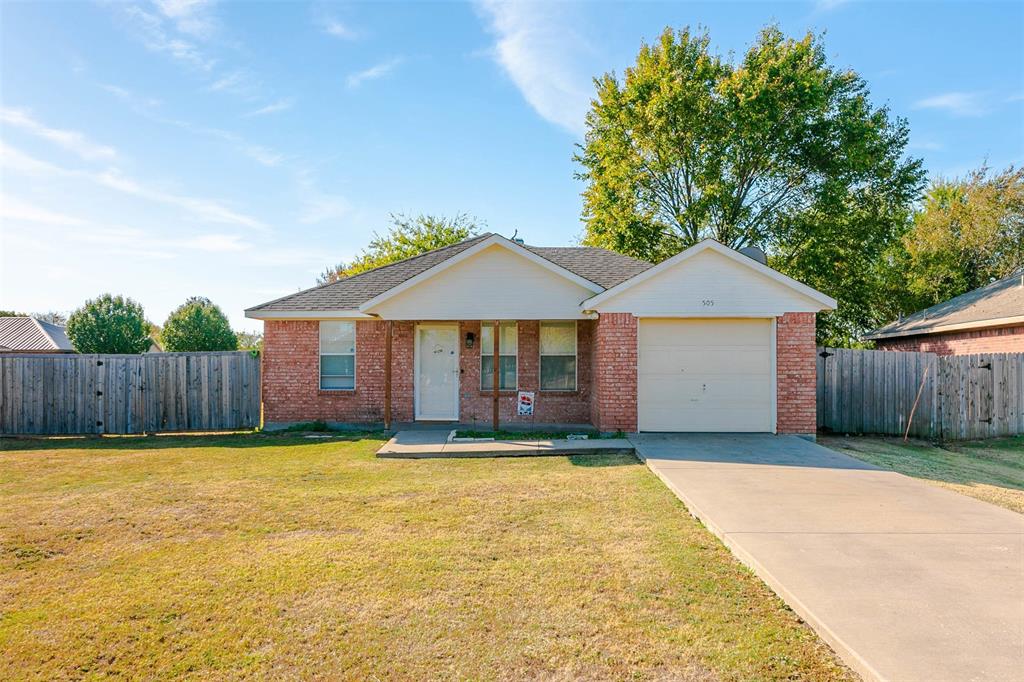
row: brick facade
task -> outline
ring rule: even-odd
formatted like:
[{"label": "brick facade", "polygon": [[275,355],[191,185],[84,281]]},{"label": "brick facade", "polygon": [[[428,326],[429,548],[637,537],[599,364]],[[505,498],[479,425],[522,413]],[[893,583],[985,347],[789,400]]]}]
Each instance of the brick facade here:
[{"label": "brick facade", "polygon": [[938,334],[890,338],[878,340],[875,345],[880,350],[929,352],[941,355],[958,355],[982,353],[1013,353],[1024,352],[1024,325],[1015,327],[997,328]]},{"label": "brick facade", "polygon": [[[330,422],[381,423],[384,416],[384,364],[386,321],[360,321],[356,323],[356,372],[355,389],[351,391],[319,390],[319,323],[315,321],[266,321],[264,329],[264,348],[262,360],[262,384],[264,421],[270,423],[304,422],[319,420]],[[392,357],[393,383],[392,415],[395,421],[412,421],[413,327],[412,322],[395,322]]]},{"label": "brick facade", "polygon": [[637,406],[637,385],[638,319],[629,313],[605,313],[598,318],[594,337],[593,398],[591,405],[591,423],[602,431],[613,431],[636,432],[638,423]]},{"label": "brick facade", "polygon": [[816,430],[816,362],[815,313],[787,313],[777,319],[776,331],[777,411],[777,433],[815,434]]},{"label": "brick facade", "polygon": [[[526,424],[590,424],[592,344],[594,321],[581,319],[577,324],[577,391],[539,391],[539,320],[521,320],[516,323],[518,327],[517,360],[518,390],[536,392],[534,415],[530,417],[518,416],[516,405],[516,390],[499,392],[499,421],[503,423]],[[490,426],[492,420],[493,392],[480,390],[480,321],[460,322],[460,422]],[[473,333],[477,341],[472,348],[466,348],[464,343],[467,333]]]},{"label": "brick facade", "polygon": [[[523,418],[516,414],[516,391],[501,391],[499,413],[501,423],[532,424],[591,424],[602,431],[637,431],[637,347],[638,319],[627,313],[605,313],[596,320],[579,320],[577,327],[577,391],[539,392],[539,321],[518,321],[518,390],[536,391],[535,415]],[[378,424],[384,419],[384,363],[387,321],[356,321],[356,388],[351,391],[320,391],[319,386],[319,334],[317,321],[266,321],[262,368],[264,421],[271,424],[315,421]],[[789,313],[777,319],[778,432],[783,433],[815,433],[815,315],[811,313]],[[480,390],[480,321],[459,322],[460,384],[460,422],[490,425],[492,412],[492,392]],[[414,421],[414,321],[394,321],[393,326],[392,359],[392,420],[399,423]],[[475,334],[474,348],[465,348],[466,333]]]}]

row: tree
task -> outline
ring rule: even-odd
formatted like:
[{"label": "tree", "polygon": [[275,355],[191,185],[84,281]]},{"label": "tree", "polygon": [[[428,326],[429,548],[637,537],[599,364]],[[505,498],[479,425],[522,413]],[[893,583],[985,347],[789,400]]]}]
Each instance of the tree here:
[{"label": "tree", "polygon": [[51,311],[44,313],[33,313],[31,316],[36,319],[53,324],[62,326],[67,324],[67,317],[61,313],[53,311]]},{"label": "tree", "polygon": [[236,333],[238,349],[261,352],[263,347],[263,335],[257,332],[252,332],[240,331]]},{"label": "tree", "polygon": [[480,229],[476,219],[461,213],[451,218],[421,214],[413,218],[400,214],[390,214],[391,226],[383,238],[376,232],[368,247],[350,263],[340,263],[325,270],[318,278],[318,283],[325,284],[394,262],[412,257],[428,251],[461,242],[479,233]]},{"label": "tree", "polygon": [[76,351],[80,353],[116,353],[133,354],[145,352],[150,345],[149,330],[141,305],[131,299],[107,293],[86,302],[82,307],[74,311],[68,319],[66,332]]},{"label": "tree", "polygon": [[10,310],[0,310],[0,317],[21,317],[26,316],[25,314]]},{"label": "tree", "polygon": [[926,307],[979,287],[1024,268],[1024,169],[1010,167],[994,175],[986,165],[960,179],[938,179],[930,185],[922,209],[915,215],[913,228],[904,238],[907,254],[905,268],[907,289],[915,296],[906,312]]},{"label": "tree", "polygon": [[216,351],[238,350],[238,341],[226,317],[220,308],[204,297],[191,297],[168,316],[159,337],[165,352]]},{"label": "tree", "polygon": [[909,132],[903,119],[890,120],[888,110],[870,105],[866,84],[856,73],[829,66],[821,40],[808,33],[802,40],[787,39],[775,26],[765,27],[739,63],[732,63],[711,52],[709,35],[666,29],[655,45],[643,45],[635,62],[620,79],[609,73],[594,81],[598,92],[586,119],[587,136],[576,158],[583,170],[576,175],[585,181],[583,218],[586,224],[584,242],[658,262],[709,236],[733,248],[756,244],[768,252],[771,265],[840,299],[840,311],[820,320],[819,339],[848,342],[861,329],[873,326],[882,313],[872,284],[874,264],[908,228],[910,208],[925,182],[920,161],[903,158]]}]

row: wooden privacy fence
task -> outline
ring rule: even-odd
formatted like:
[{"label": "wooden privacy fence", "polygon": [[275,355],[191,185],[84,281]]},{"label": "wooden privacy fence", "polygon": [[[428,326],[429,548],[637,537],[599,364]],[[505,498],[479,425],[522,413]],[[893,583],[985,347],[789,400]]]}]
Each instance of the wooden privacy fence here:
[{"label": "wooden privacy fence", "polygon": [[918,437],[954,440],[992,437],[1024,433],[1024,353],[939,356],[931,353],[818,348],[817,369],[817,423],[819,428],[835,432],[904,435],[913,409],[910,434]]},{"label": "wooden privacy fence", "polygon": [[155,353],[134,355],[0,354],[0,434],[125,434],[161,431],[210,430],[257,427],[260,422],[260,359],[247,352],[202,352],[198,353]]}]

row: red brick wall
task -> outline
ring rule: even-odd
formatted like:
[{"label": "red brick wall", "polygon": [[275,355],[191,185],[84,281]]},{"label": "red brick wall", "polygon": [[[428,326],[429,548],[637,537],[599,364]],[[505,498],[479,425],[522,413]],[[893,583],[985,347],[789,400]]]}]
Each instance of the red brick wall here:
[{"label": "red brick wall", "polygon": [[[519,417],[516,407],[516,391],[499,391],[499,420],[503,423],[528,424],[586,424],[590,422],[592,344],[594,321],[581,319],[577,325],[577,391],[539,391],[539,322],[535,320],[518,321],[517,365],[519,390],[537,392],[533,417]],[[480,390],[480,321],[460,322],[460,364],[461,372],[460,395],[460,422],[490,426],[492,420],[493,392]],[[471,331],[477,340],[472,349],[465,348],[465,335]]]},{"label": "red brick wall", "polygon": [[[266,321],[263,360],[262,358],[264,419],[268,423],[315,421],[362,423],[380,423],[384,417],[384,364],[386,321],[357,321],[356,326],[356,387],[354,391],[319,391],[319,329],[317,321]],[[583,319],[578,323],[577,340],[578,383],[576,392],[539,392],[539,321],[519,321],[518,368],[520,390],[537,391],[534,417],[521,417],[516,414],[516,391],[502,391],[500,397],[500,418],[501,422],[549,424],[562,423],[586,424],[590,418],[593,321]],[[492,391],[480,391],[480,322],[461,322],[460,327],[460,421],[490,425],[492,412]],[[395,321],[392,348],[392,419],[396,422],[409,422],[414,420],[414,321]],[[472,349],[465,348],[465,334],[472,331],[477,340]]]},{"label": "red brick wall", "polygon": [[[356,388],[352,391],[320,391],[319,386],[319,326],[317,321],[266,321],[264,328],[264,348],[262,360],[262,386],[265,421],[270,423],[315,421],[364,423],[384,421],[384,362],[386,323],[378,321],[357,321],[356,326]],[[392,413],[394,421],[410,421],[412,417],[412,323],[395,322],[392,360],[394,376]]]},{"label": "red brick wall", "polygon": [[1024,326],[1010,327],[919,336],[904,337],[880,340],[875,345],[881,350],[930,352],[940,355],[957,355],[983,353],[1007,353],[1024,352]]},{"label": "red brick wall", "polygon": [[593,394],[591,405],[591,422],[601,431],[637,432],[637,318],[627,313],[606,313],[599,316],[594,333]]},{"label": "red brick wall", "polygon": [[816,430],[816,366],[815,313],[787,313],[777,319],[776,335],[777,357],[777,433],[815,434]]}]

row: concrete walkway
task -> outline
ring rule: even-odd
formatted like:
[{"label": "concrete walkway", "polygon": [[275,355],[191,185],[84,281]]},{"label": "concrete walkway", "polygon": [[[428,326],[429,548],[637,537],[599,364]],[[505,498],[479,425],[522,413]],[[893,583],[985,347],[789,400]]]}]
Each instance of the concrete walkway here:
[{"label": "concrete walkway", "polygon": [[523,439],[494,441],[448,442],[449,430],[423,429],[413,429],[399,432],[377,451],[377,457],[388,458],[449,458],[535,456],[555,456],[634,453],[633,445],[626,439],[548,440],[531,439],[524,433]]},{"label": "concrete walkway", "polygon": [[977,500],[880,469],[796,437],[761,435],[641,435],[633,438],[638,454],[703,523],[807,621],[852,667],[868,679],[903,680],[1024,680],[1024,516]]}]

